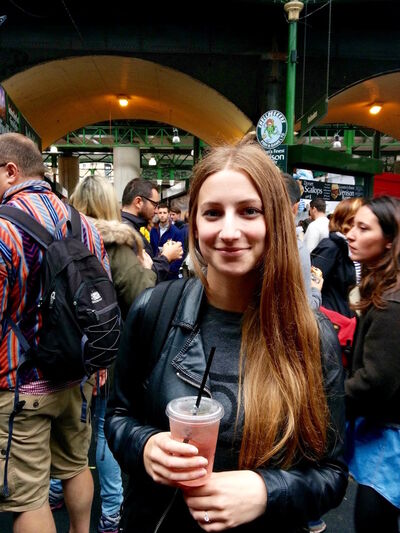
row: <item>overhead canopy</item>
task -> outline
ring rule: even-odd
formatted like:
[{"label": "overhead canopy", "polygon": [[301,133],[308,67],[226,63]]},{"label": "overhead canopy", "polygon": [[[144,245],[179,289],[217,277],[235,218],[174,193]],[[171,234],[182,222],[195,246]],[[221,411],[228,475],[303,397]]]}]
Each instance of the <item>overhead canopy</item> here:
[{"label": "overhead canopy", "polygon": [[[357,125],[376,130],[400,140],[400,71],[380,75],[363,81],[346,88],[329,99],[328,112],[321,122],[325,124],[340,123]],[[369,113],[370,106],[377,103],[382,104],[382,110],[376,116]]]},{"label": "overhead canopy", "polygon": [[[202,83],[177,71],[152,62],[134,58],[115,56],[84,56],[45,63],[26,70],[1,83],[4,88],[41,138],[44,149],[70,131],[99,122],[127,119],[138,119],[156,121],[173,125],[191,133],[209,144],[241,138],[252,126],[251,121],[233,104],[221,94]],[[129,98],[128,107],[119,107],[118,97],[121,93]]]},{"label": "overhead canopy", "polygon": [[[249,118],[220,93],[191,77],[153,62],[133,58],[116,56],[83,56],[44,63],[21,72],[1,83],[26,118],[42,139],[44,149],[70,131],[92,124],[124,119],[134,119],[154,121],[173,125],[190,133],[210,144],[238,139],[254,126]],[[329,98],[328,113],[320,122],[324,124],[349,124],[377,130],[400,141],[400,72],[396,71],[371,78],[350,86]],[[129,105],[124,108],[119,107],[117,97],[120,93],[129,97]],[[368,110],[373,103],[380,103],[383,107],[379,114],[371,115]]]}]

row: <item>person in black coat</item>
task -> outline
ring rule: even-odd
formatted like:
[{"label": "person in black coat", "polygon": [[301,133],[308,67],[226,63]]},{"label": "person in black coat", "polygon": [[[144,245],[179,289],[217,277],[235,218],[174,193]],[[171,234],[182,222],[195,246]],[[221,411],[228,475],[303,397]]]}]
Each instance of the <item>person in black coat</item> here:
[{"label": "person in black coat", "polygon": [[150,241],[150,233],[147,227],[149,223],[153,218],[159,203],[159,194],[156,187],[151,181],[142,179],[133,179],[127,183],[124,189],[122,197],[122,206],[121,215],[122,221],[128,224],[136,230],[142,236],[144,250],[149,254],[153,261],[152,269],[157,275],[157,282],[166,280],[170,274],[170,266],[174,261],[183,257],[183,250],[181,241],[170,241],[165,244],[159,255],[155,256]]},{"label": "person in black coat", "polygon": [[349,255],[349,250],[346,236],[352,225],[356,213],[362,202],[361,198],[344,199],[338,204],[329,221],[329,237],[321,240],[317,247],[311,252],[311,264],[322,271],[324,282],[321,293],[322,295],[322,306],[342,314],[348,317],[354,316],[354,312],[350,309],[349,296],[349,292],[356,284],[356,271],[353,261]]}]

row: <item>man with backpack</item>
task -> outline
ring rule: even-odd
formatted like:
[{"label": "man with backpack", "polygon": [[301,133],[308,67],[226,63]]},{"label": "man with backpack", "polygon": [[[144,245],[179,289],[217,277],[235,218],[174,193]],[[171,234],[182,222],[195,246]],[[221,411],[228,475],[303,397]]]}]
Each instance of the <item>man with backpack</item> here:
[{"label": "man with backpack", "polygon": [[[60,321],[65,323],[65,334],[71,336],[71,317],[57,316],[61,307],[51,306],[58,301],[58,284],[46,289],[44,280],[53,279],[53,273],[43,273],[42,264],[49,253],[31,234],[29,224],[24,229],[3,216],[0,209],[0,458],[0,511],[14,512],[14,533],[55,533],[55,526],[48,502],[49,479],[51,475],[62,480],[71,533],[88,533],[93,492],[93,479],[86,463],[91,434],[89,412],[84,413],[82,397],[90,401],[93,383],[83,382],[79,373],[69,373],[60,366],[58,378],[51,378],[40,368],[29,362],[30,353],[39,353],[42,340],[41,331],[51,320],[60,329]],[[71,211],[53,192],[44,179],[44,169],[41,153],[33,142],[22,134],[9,133],[0,135],[0,204],[25,212],[42,225],[56,240],[65,241],[72,228],[65,222],[71,218]],[[101,237],[85,218],[78,215],[81,231],[81,239],[92,258],[79,257],[86,266],[93,260],[102,264],[105,276],[101,283],[107,283],[109,268],[107,255]],[[89,297],[89,307],[104,298],[95,278]],[[115,330],[115,343],[119,341],[119,331]],[[57,335],[53,333],[51,341],[55,343]],[[90,339],[90,326],[86,332]]]}]

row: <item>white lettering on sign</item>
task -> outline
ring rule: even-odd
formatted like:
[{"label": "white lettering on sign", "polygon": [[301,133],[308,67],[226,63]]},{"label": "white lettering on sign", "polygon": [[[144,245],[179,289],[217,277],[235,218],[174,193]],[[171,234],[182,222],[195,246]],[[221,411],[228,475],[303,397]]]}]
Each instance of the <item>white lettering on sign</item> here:
[{"label": "white lettering on sign", "polygon": [[307,183],[303,183],[305,193],[314,194],[318,196],[322,196],[323,194],[323,187],[319,187],[314,185],[315,184],[310,185]]},{"label": "white lettering on sign", "polygon": [[307,123],[309,124],[311,122],[317,117],[318,113],[316,110],[315,112],[310,115],[307,119]]},{"label": "white lettering on sign", "polygon": [[284,161],[285,157],[284,154],[273,154],[269,156],[271,157],[270,158],[275,161]]}]

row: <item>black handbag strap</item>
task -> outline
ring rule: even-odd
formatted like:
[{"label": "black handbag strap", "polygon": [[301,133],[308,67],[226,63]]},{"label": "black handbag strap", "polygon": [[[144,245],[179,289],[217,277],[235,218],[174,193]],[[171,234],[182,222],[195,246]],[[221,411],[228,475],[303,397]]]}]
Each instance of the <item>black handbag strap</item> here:
[{"label": "black handbag strap", "polygon": [[148,360],[147,371],[146,376],[150,375],[151,371],[157,362],[163,346],[167,337],[171,324],[175,314],[188,278],[184,278],[179,280],[172,280],[160,283],[154,288],[149,300],[143,322],[143,346],[150,347],[150,352]]}]

